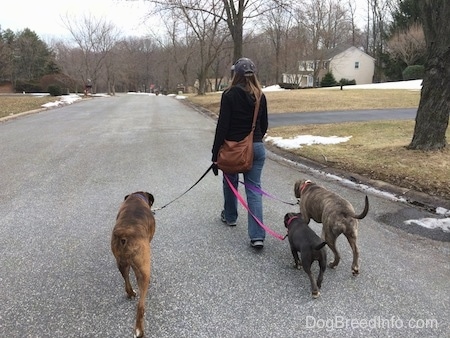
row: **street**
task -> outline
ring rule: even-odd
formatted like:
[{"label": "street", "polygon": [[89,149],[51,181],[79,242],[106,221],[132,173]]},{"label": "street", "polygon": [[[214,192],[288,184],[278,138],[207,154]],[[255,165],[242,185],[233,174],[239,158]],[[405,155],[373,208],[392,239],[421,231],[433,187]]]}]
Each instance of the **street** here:
[{"label": "street", "polygon": [[[263,251],[256,251],[250,247],[247,232],[247,217],[242,206],[236,228],[221,223],[222,195],[221,177],[210,173],[190,191],[163,209],[158,208],[177,198],[197,181],[210,164],[215,121],[171,97],[121,94],[115,97],[96,98],[0,123],[0,337],[132,337],[137,302],[126,298],[122,280],[110,248],[110,238],[118,209],[125,195],[138,190],[149,191],[155,198],[156,231],[152,244],[152,276],[146,305],[145,322],[145,337],[450,337],[450,242],[441,242],[406,232],[398,225],[411,218],[436,217],[432,214],[369,192],[355,190],[333,179],[281,160],[268,152],[262,179],[264,190],[285,201],[296,202],[293,190],[295,181],[301,178],[313,180],[348,199],[358,213],[362,211],[366,192],[370,202],[369,215],[359,223],[360,275],[355,278],[351,272],[351,250],[344,236],[339,236],[337,245],[343,259],[335,270],[326,269],[319,299],[311,298],[309,279],[304,271],[294,269],[288,242],[267,235]],[[285,234],[284,215],[299,208],[264,197],[264,223],[277,233]],[[320,235],[321,225],[311,222],[311,227]],[[316,276],[319,268],[315,264],[313,271]]]}]

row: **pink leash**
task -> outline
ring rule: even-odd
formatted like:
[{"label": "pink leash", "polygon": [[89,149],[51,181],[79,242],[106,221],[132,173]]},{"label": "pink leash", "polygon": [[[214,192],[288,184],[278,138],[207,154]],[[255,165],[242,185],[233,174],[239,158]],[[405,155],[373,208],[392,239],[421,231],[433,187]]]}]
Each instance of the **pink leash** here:
[{"label": "pink leash", "polygon": [[287,202],[280,199],[266,192],[260,188],[248,183],[246,183],[243,181],[239,181],[239,183],[243,184],[245,187],[251,190],[259,193],[270,198],[286,204],[294,206],[299,204],[298,202],[296,203]]},{"label": "pink leash", "polygon": [[284,240],[285,236],[283,236],[275,232],[263,224],[250,210],[246,202],[245,201],[236,189],[232,184],[227,175],[224,173],[223,177],[224,176],[230,188],[233,192],[239,201],[255,220],[265,231],[274,237],[280,239],[280,240]]}]

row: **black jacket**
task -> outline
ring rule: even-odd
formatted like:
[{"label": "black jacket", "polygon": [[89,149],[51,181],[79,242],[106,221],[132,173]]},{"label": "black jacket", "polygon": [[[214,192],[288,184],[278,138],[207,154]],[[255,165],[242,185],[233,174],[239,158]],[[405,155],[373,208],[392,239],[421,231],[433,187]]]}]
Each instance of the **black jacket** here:
[{"label": "black jacket", "polygon": [[[217,123],[214,142],[212,150],[212,161],[216,163],[219,149],[225,139],[235,141],[239,141],[245,138],[250,133],[254,113],[255,103],[255,98],[248,92],[239,86],[235,86],[228,89],[222,94],[219,117]],[[263,93],[261,100],[254,133],[253,142],[262,142],[263,138],[267,131],[268,127],[268,122],[267,103],[266,98]]]}]

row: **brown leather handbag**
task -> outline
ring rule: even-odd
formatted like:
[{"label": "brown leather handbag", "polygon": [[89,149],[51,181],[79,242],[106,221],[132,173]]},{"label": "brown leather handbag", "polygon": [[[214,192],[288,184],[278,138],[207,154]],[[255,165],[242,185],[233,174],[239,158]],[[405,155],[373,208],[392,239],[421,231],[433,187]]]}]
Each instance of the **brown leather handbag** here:
[{"label": "brown leather handbag", "polygon": [[243,173],[248,171],[252,168],[253,162],[253,136],[260,104],[260,100],[255,101],[255,107],[251,131],[242,141],[235,141],[225,140],[218,152],[217,165],[223,172],[228,174]]}]

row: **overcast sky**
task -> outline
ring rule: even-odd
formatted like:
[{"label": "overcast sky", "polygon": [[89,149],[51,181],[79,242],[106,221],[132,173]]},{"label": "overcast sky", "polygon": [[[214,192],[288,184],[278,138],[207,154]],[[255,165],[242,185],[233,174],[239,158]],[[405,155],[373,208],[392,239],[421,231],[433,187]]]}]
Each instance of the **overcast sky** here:
[{"label": "overcast sky", "polygon": [[122,0],[75,0],[71,1],[63,0],[14,0],[2,1],[0,8],[0,25],[2,30],[10,29],[15,32],[28,28],[36,33],[41,39],[45,40],[53,38],[60,38],[66,36],[70,36],[62,21],[61,17],[65,18],[67,13],[70,17],[80,18],[91,15],[98,19],[103,19],[107,22],[112,22],[125,36],[143,36],[150,31],[143,23],[144,17],[150,10],[150,4],[141,0],[134,0],[130,1]]},{"label": "overcast sky", "polygon": [[[80,18],[91,15],[98,19],[103,19],[107,22],[111,22],[126,36],[134,36],[138,37],[147,35],[151,30],[157,30],[156,18],[152,21],[154,25],[144,23],[145,16],[151,9],[151,4],[142,0],[45,0],[3,0],[0,6],[0,26],[2,30],[9,29],[15,32],[28,28],[36,33],[39,37],[45,41],[55,38],[70,38],[69,32],[65,27],[61,18],[68,16],[76,18]],[[365,14],[367,11],[367,0],[351,0],[356,4],[359,26],[365,19]]]}]

